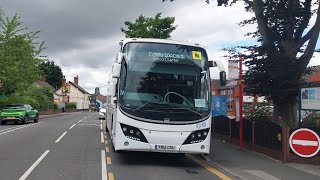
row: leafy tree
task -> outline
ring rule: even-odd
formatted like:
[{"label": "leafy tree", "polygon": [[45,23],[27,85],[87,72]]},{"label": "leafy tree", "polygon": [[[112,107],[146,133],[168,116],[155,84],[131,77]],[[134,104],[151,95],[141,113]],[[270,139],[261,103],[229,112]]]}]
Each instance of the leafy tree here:
[{"label": "leafy tree", "polygon": [[0,78],[2,86],[0,89],[0,95],[5,95],[7,96],[13,93],[18,89],[24,89],[29,86],[39,78],[39,70],[38,66],[39,62],[39,55],[44,48],[42,43],[37,43],[36,41],[39,31],[35,32],[26,32],[27,28],[22,28],[22,22],[20,21],[20,17],[16,14],[11,19],[7,17],[5,18],[3,14],[1,14],[0,19]]},{"label": "leafy tree", "polygon": [[170,34],[175,30],[177,26],[174,26],[173,24],[176,18],[172,17],[161,18],[161,13],[159,13],[154,17],[145,17],[141,15],[134,21],[136,22],[125,21],[124,23],[127,27],[127,31],[123,28],[121,28],[121,30],[125,35],[128,38],[155,38],[166,39],[171,37]]},{"label": "leafy tree", "polygon": [[29,86],[28,88],[23,90],[19,90],[2,100],[0,104],[3,103],[3,104],[22,103],[27,103],[38,110],[45,110],[52,109],[53,107],[53,93],[54,93],[53,89],[49,86],[44,86],[38,87],[34,85],[33,86]]},{"label": "leafy tree", "polygon": [[[258,29],[254,32],[249,32],[245,35],[257,39],[258,45],[239,47],[247,50],[249,55],[241,54],[232,54],[234,55],[243,55],[249,70],[244,74],[246,91],[254,95],[256,94],[268,96],[273,100],[274,108],[273,117],[282,116],[283,119],[291,124],[297,120],[296,114],[297,106],[297,96],[298,88],[301,82],[302,75],[306,72],[306,68],[315,51],[317,40],[318,42],[320,27],[320,11],[319,0],[283,0],[279,1],[265,0],[243,0],[245,5],[245,10],[252,13],[254,17],[242,21],[239,26],[244,26],[250,24],[256,24]],[[239,0],[217,0],[218,5],[230,6]],[[315,21],[310,20],[312,16],[316,16]],[[209,0],[205,1],[209,4]]]},{"label": "leafy tree", "polygon": [[60,87],[62,78],[63,78],[63,74],[61,69],[60,66],[56,65],[54,62],[54,61],[45,60],[41,60],[39,66],[40,70],[42,75],[46,76],[46,80],[50,85],[56,89]]}]

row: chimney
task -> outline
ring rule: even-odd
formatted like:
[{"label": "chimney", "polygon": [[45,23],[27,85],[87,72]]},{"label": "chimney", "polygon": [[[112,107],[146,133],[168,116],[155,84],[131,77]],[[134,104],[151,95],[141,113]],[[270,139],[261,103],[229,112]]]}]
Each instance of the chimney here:
[{"label": "chimney", "polygon": [[78,74],[75,78],[74,76],[74,84],[78,85]]},{"label": "chimney", "polygon": [[66,85],[66,80],[64,75],[61,81],[61,87],[67,86]]},{"label": "chimney", "polygon": [[42,75],[42,77],[41,75],[39,80],[43,82],[46,82],[46,76]]}]

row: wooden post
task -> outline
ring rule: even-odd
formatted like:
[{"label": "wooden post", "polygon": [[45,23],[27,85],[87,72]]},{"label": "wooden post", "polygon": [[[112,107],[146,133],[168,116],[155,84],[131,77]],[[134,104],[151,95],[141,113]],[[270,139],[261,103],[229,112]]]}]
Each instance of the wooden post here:
[{"label": "wooden post", "polygon": [[289,131],[289,127],[285,125],[282,128],[282,155],[283,163],[289,162],[290,158],[290,154],[289,139],[290,136]]}]

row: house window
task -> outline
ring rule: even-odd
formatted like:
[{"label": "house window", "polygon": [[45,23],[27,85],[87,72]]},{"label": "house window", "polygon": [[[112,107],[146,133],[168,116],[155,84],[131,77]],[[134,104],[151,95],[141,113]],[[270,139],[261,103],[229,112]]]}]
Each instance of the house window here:
[{"label": "house window", "polygon": [[212,95],[215,95],[216,94],[215,91],[212,91]]},{"label": "house window", "polygon": [[228,110],[232,110],[233,108],[233,102],[231,101],[227,103],[228,105]]},{"label": "house window", "polygon": [[233,91],[231,88],[229,91],[228,89],[228,95],[232,95]]},{"label": "house window", "polygon": [[226,95],[226,93],[224,89],[222,92],[221,90],[221,95]]}]

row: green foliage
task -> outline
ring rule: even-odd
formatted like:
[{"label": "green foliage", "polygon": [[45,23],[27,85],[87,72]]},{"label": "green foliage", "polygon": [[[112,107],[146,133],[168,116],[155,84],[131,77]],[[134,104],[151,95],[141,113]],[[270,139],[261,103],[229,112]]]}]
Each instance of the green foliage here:
[{"label": "green foliage", "polygon": [[19,103],[25,103],[29,104],[33,107],[40,111],[51,109],[53,108],[53,92],[52,88],[48,87],[44,87],[30,86],[30,87],[24,90],[18,90],[14,93],[7,97],[1,102],[0,103],[6,104]]},{"label": "green foliage", "polygon": [[247,119],[257,122],[258,121],[272,121],[272,111],[269,107],[265,106],[258,106],[260,107],[249,109],[251,110],[243,111],[246,113],[244,113]]},{"label": "green foliage", "polygon": [[21,27],[22,23],[19,16],[15,15],[11,19],[1,14],[0,19],[0,78],[2,86],[0,88],[0,95],[5,95],[7,96],[14,93],[18,89],[24,89],[29,86],[39,78],[39,70],[38,66],[39,62],[39,55],[44,48],[43,43],[39,43],[35,41],[39,32],[26,32],[27,28]]},{"label": "green foliage", "polygon": [[38,110],[40,110],[40,104],[34,97],[30,96],[22,96],[17,94],[13,94],[8,97],[2,100],[1,99],[0,105],[1,103],[4,108],[5,105],[19,103],[24,103],[29,104],[34,108]]},{"label": "green foliage", "polygon": [[76,109],[76,103],[72,102],[66,102],[65,106],[67,110],[68,109]]},{"label": "green foliage", "polygon": [[303,120],[301,124],[301,127],[310,127],[308,128],[312,127],[310,128],[315,127],[320,128],[320,114],[316,112],[317,113],[313,113],[308,116],[304,119]]},{"label": "green foliage", "polygon": [[45,60],[41,60],[39,66],[40,70],[42,75],[46,76],[46,80],[50,85],[56,89],[58,89],[61,85],[61,81],[63,77],[63,74],[61,69],[60,66],[56,65],[53,61]]},{"label": "green foliage", "polygon": [[57,104],[53,104],[55,105],[52,107],[54,107],[54,111],[58,110],[59,108]]},{"label": "green foliage", "polygon": [[40,108],[40,110],[45,110],[52,109],[53,107],[53,94],[54,92],[52,88],[48,86],[41,87],[33,86],[32,86],[27,89],[27,90],[22,93],[22,95],[26,96],[30,96],[32,97],[39,102]]},{"label": "green foliage", "polygon": [[154,17],[145,17],[141,15],[134,21],[136,22],[125,21],[124,23],[127,27],[128,29],[126,30],[122,28],[121,29],[121,30],[125,35],[128,38],[155,38],[166,39],[171,37],[170,34],[175,30],[177,26],[174,26],[173,24],[176,18],[172,17],[161,18],[161,13],[159,13]]}]

